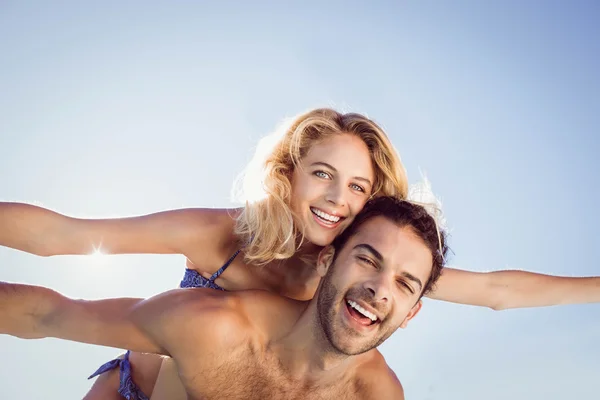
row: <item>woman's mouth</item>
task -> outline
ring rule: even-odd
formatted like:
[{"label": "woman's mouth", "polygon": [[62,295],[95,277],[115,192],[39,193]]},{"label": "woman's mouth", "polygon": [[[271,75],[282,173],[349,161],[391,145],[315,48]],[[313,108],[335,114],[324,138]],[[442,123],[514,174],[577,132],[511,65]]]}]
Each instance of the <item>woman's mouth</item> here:
[{"label": "woman's mouth", "polygon": [[325,211],[312,207],[310,207],[311,212],[315,220],[321,225],[325,227],[330,228],[336,227],[346,218],[342,217],[333,215],[325,212]]}]

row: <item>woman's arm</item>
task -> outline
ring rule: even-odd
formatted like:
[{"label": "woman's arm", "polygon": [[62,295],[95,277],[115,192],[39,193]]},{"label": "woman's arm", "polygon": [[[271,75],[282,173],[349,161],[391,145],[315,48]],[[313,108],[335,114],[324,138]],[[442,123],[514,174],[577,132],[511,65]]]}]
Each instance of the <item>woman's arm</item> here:
[{"label": "woman's arm", "polygon": [[66,216],[41,207],[20,203],[0,202],[0,245],[9,247],[42,256],[74,254],[90,254],[97,250],[107,254],[142,253],[171,254],[184,254],[189,257],[189,252],[198,251],[199,247],[210,249],[218,246],[217,242],[222,236],[223,210],[203,209],[185,209],[166,211],[137,217],[110,219],[79,219]]},{"label": "woman's arm", "polygon": [[568,304],[591,303],[600,302],[600,277],[561,277],[516,270],[498,271],[482,273],[446,268],[436,285],[435,290],[427,296],[434,299],[464,304],[488,307],[497,310],[514,308],[539,307]]}]

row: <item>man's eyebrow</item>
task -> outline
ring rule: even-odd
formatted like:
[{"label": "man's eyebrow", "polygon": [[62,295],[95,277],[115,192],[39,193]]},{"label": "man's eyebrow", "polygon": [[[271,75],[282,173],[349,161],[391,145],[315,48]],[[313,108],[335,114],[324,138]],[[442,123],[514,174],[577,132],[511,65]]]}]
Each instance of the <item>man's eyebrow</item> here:
[{"label": "man's eyebrow", "polygon": [[361,244],[355,245],[353,249],[361,249],[365,250],[370,253],[375,258],[376,258],[378,262],[382,263],[383,261],[383,257],[379,251],[378,251],[370,245],[365,243]]},{"label": "man's eyebrow", "polygon": [[[325,162],[318,161],[311,164],[310,165],[311,167],[316,166],[323,166],[333,171],[334,172],[339,172],[336,168],[329,164]],[[370,179],[364,177],[356,176],[352,178],[364,182],[371,186],[372,186],[372,183]]]}]

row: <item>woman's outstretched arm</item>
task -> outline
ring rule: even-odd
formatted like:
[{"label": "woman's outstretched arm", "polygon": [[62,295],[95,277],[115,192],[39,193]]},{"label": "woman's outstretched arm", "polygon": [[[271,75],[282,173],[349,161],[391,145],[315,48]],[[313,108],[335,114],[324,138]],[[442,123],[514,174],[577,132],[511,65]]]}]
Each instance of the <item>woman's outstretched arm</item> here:
[{"label": "woman's outstretched arm", "polygon": [[215,238],[221,237],[214,232],[219,229],[219,225],[222,221],[220,210],[206,209],[185,209],[166,211],[137,217],[106,219],[86,219],[74,218],[40,207],[22,203],[0,202],[0,245],[42,256],[67,255],[85,255],[100,250],[105,254],[144,253],[167,254],[182,254],[189,256],[188,252],[195,251],[200,247],[211,248],[216,245]]}]

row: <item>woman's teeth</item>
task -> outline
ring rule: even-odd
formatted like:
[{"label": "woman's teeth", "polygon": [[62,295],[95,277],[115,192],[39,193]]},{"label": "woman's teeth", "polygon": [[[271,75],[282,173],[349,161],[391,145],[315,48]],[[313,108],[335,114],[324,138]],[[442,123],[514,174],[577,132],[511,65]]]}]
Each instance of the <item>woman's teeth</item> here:
[{"label": "woman's teeth", "polygon": [[318,209],[314,208],[310,208],[311,212],[320,218],[330,223],[337,223],[341,218],[338,216],[334,216],[326,213]]}]

